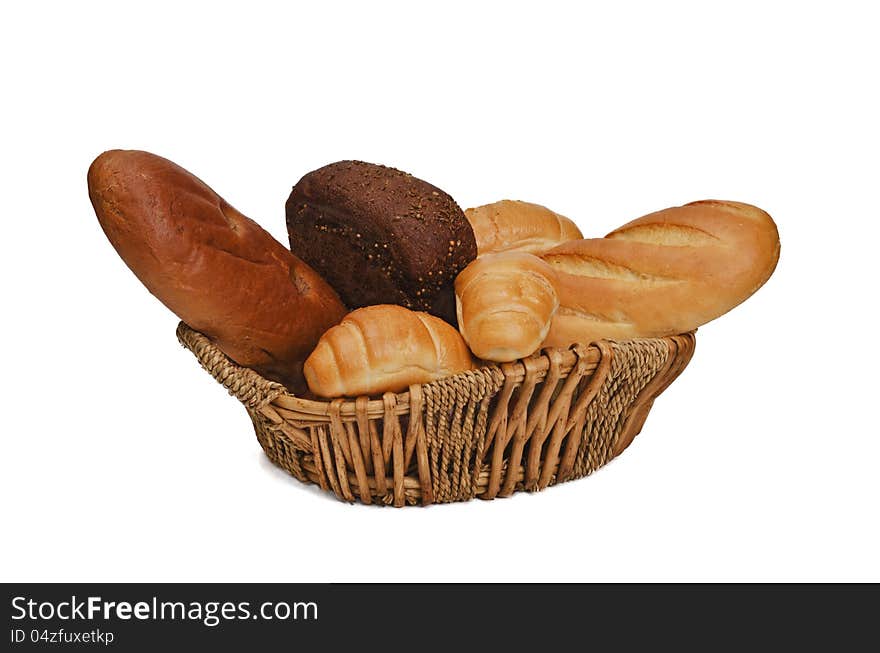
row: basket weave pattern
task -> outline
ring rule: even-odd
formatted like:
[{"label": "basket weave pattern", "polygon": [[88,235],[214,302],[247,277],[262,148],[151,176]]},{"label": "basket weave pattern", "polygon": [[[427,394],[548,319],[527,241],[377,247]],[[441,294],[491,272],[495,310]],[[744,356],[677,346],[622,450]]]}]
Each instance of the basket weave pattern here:
[{"label": "basket weave pattern", "polygon": [[180,322],[176,336],[210,374],[245,406],[266,456],[302,482],[317,484],[343,500],[399,506],[503,497],[520,490],[537,491],[557,483],[586,476],[619,454],[639,432],[655,398],[680,374],[694,353],[694,333],[664,338],[598,342],[565,350],[550,349],[514,363],[488,366],[423,385],[413,385],[404,393],[387,393],[380,399],[366,398],[314,401],[292,396],[284,387],[232,362],[204,336]]}]

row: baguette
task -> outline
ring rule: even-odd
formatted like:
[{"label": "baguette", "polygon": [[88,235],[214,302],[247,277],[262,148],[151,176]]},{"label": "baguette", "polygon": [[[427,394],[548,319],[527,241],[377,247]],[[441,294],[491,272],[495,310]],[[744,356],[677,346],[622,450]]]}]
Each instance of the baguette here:
[{"label": "baguette", "polygon": [[567,347],[576,342],[586,343],[603,338],[619,339],[663,336],[690,331],[724,314],[753,294],[771,276],[778,260],[780,246],[777,228],[770,216],[757,207],[735,202],[706,200],[660,211],[639,218],[615,230],[602,239],[583,239],[561,244],[541,257],[554,269],[560,305],[543,346]]},{"label": "baguette", "polygon": [[115,150],[97,156],[88,171],[89,195],[102,229],[120,256],[149,291],[192,328],[204,334],[237,364],[249,367],[297,392],[305,389],[301,365],[324,331],[344,317],[345,309],[334,291],[318,274],[254,222],[237,211],[198,178],[172,162],[148,152]]},{"label": "baguette", "polygon": [[425,383],[474,368],[472,356],[457,330],[441,319],[423,312],[416,312],[397,305],[376,305],[358,309],[348,314],[340,324],[327,331],[305,363],[304,372],[310,390],[316,395],[327,398],[345,396],[373,395],[388,392],[399,392],[414,384]]},{"label": "baguette", "polygon": [[559,305],[553,269],[538,257],[528,253],[511,251],[487,254],[476,259],[457,276],[455,283],[457,316],[459,328],[465,340],[475,355],[482,359],[498,362],[509,362],[529,355],[538,349],[548,333],[553,315]]},{"label": "baguette", "polygon": [[466,210],[465,214],[473,229],[476,240],[478,255],[506,251],[517,251],[540,254],[566,241],[583,237],[577,225],[571,220],[540,205],[521,201],[501,200],[501,201]]}]

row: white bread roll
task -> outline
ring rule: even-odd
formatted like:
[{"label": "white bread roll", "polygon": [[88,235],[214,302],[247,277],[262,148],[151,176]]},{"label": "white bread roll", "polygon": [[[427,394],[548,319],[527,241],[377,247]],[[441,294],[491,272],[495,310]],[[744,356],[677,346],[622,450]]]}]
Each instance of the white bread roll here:
[{"label": "white bread roll", "polygon": [[543,346],[566,347],[576,342],[586,343],[603,338],[619,339],[664,336],[689,331],[722,315],[749,297],[770,277],[777,263],[780,247],[776,225],[768,214],[754,206],[733,202],[706,200],[660,211],[639,218],[617,229],[604,238],[572,241],[552,249],[541,257],[555,270],[560,305]]},{"label": "white bread roll", "polygon": [[425,383],[474,368],[472,356],[459,332],[443,320],[423,312],[416,312],[397,305],[374,305],[352,311],[336,326],[328,330],[320,339],[315,349],[304,363],[304,374],[309,388],[314,394],[325,397],[372,395],[405,390],[409,385]]},{"label": "white bread roll", "polygon": [[506,251],[519,251],[540,254],[566,241],[583,237],[576,224],[569,219],[541,205],[516,200],[502,200],[497,202],[466,210],[465,214],[473,229],[477,245],[478,256],[488,253]]},{"label": "white bread roll", "polygon": [[456,305],[459,330],[475,355],[482,359],[498,362],[508,362],[530,355],[538,349],[548,333],[551,319],[559,304],[553,280],[554,272],[549,265],[536,256],[522,252],[502,252],[481,256],[467,266],[457,277],[455,283]]}]

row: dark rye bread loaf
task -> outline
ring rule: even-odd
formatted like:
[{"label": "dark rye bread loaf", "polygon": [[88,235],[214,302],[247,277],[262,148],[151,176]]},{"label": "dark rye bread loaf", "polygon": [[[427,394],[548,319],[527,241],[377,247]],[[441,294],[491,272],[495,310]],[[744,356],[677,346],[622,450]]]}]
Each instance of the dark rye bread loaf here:
[{"label": "dark rye bread loaf", "polygon": [[350,309],[377,304],[397,304],[411,309],[429,312],[455,325],[454,280],[459,271],[476,258],[477,251],[473,231],[460,207],[447,193],[411,175],[389,167],[356,161],[341,161],[306,174],[294,187],[286,203],[286,214],[291,250],[319,272],[336,290]]},{"label": "dark rye bread loaf", "polygon": [[88,192],[102,228],[118,253],[149,291],[191,327],[205,334],[231,359],[285,385],[296,393],[306,390],[301,367],[323,333],[342,319],[346,311],[335,292],[321,277],[253,221],[238,212],[201,180],[167,159],[142,151],[112,150],[99,155],[88,170]]}]

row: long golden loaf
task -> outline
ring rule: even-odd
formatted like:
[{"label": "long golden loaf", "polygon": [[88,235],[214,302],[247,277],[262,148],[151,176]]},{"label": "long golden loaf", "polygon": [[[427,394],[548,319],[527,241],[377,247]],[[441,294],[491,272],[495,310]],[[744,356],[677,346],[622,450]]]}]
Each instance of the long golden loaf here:
[{"label": "long golden loaf", "polygon": [[425,383],[471,369],[474,365],[470,351],[457,330],[441,319],[426,313],[413,311],[397,305],[374,305],[352,311],[336,326],[328,330],[320,339],[315,349],[305,362],[304,372],[309,388],[314,394],[324,397],[371,395],[405,390],[411,384]]},{"label": "long golden loaf", "polygon": [[540,254],[566,241],[583,237],[577,225],[568,218],[540,205],[516,200],[502,200],[497,202],[465,210],[465,215],[470,223],[476,239],[478,255],[495,252],[510,251],[519,251]]},{"label": "long golden loaf", "polygon": [[555,271],[560,305],[543,346],[566,347],[576,342],[588,342],[603,338],[617,339],[662,336],[689,331],[724,314],[753,294],[771,276],[778,260],[780,248],[777,227],[767,213],[751,205],[727,201],[705,200],[663,210],[639,218],[615,230],[603,239],[584,239],[564,243],[541,256]]},{"label": "long golden loaf", "polygon": [[559,303],[554,283],[554,270],[538,257],[528,253],[511,251],[483,255],[468,265],[455,280],[456,304],[459,330],[475,355],[483,359],[498,362],[509,362],[529,355],[538,349],[548,333],[553,315]]}]

